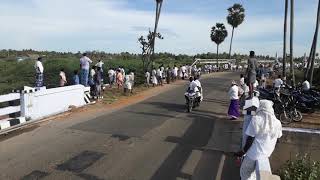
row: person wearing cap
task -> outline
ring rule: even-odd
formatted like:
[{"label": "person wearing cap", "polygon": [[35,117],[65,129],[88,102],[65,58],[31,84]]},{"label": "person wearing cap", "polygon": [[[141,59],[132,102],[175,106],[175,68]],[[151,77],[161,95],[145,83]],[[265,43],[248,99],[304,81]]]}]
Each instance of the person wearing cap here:
[{"label": "person wearing cap", "polygon": [[271,170],[270,165],[269,158],[273,152],[278,139],[282,136],[282,126],[280,121],[275,117],[273,106],[273,102],[268,100],[260,100],[259,106],[256,112],[256,116],[252,116],[252,119],[249,124],[245,131],[247,138],[244,146],[242,150],[235,154],[240,157],[244,157],[241,165],[240,172],[241,180],[256,179],[261,179],[259,171],[263,171],[267,172],[271,174]]},{"label": "person wearing cap", "polygon": [[254,97],[253,96],[254,84],[256,83],[257,75],[257,70],[258,66],[257,59],[255,57],[255,53],[254,51],[250,51],[250,59],[249,57],[248,62],[247,66],[248,65],[246,73],[248,79],[249,93],[250,98]]},{"label": "person wearing cap", "polygon": [[36,78],[35,83],[35,87],[39,87],[38,88],[43,86],[44,82],[44,78],[43,74],[44,72],[44,68],[42,63],[42,59],[43,58],[39,57],[36,62],[35,65],[36,75],[35,80]]},{"label": "person wearing cap", "polygon": [[236,82],[234,81],[232,81],[232,84],[229,90],[228,94],[231,101],[230,104],[228,112],[228,116],[230,117],[230,120],[235,120],[239,118],[240,116],[240,111],[239,113],[240,108],[239,101],[239,88]]},{"label": "person wearing cap", "polygon": [[83,54],[80,60],[81,76],[81,84],[87,87],[88,85],[88,81],[89,73],[90,63],[92,63],[91,59],[87,57],[87,53],[83,53]]}]

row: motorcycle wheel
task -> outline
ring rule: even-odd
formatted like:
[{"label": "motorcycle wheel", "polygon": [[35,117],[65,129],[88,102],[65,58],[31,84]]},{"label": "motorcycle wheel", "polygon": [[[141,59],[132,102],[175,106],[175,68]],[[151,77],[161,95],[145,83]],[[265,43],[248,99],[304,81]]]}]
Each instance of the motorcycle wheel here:
[{"label": "motorcycle wheel", "polygon": [[288,113],[281,113],[279,116],[279,121],[280,119],[281,123],[286,125],[291,123],[293,119],[292,118],[290,114]]},{"label": "motorcycle wheel", "polygon": [[293,111],[291,113],[292,120],[295,122],[299,122],[302,121],[303,117],[301,112],[297,110]]},{"label": "motorcycle wheel", "polygon": [[187,105],[187,112],[190,113],[191,112],[193,107],[193,103],[191,102],[190,101]]}]

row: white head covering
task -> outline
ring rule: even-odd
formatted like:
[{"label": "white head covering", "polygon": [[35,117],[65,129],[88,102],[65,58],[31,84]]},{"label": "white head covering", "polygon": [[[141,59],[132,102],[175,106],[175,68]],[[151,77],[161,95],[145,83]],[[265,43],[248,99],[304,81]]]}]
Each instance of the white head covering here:
[{"label": "white head covering", "polygon": [[274,113],[273,104],[273,102],[268,100],[260,100],[260,104],[258,110],[257,108],[257,113],[255,117],[256,124],[255,122],[254,124],[256,127],[258,133],[261,134],[268,134],[272,136],[272,137],[277,135],[277,132],[279,132],[279,129],[277,129],[282,127],[277,125],[279,125],[279,121],[276,117]]}]

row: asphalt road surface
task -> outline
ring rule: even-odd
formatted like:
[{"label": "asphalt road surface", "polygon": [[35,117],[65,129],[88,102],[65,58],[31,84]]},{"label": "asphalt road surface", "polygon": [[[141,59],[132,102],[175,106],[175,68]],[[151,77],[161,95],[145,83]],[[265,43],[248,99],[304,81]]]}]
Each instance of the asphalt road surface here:
[{"label": "asphalt road surface", "polygon": [[239,179],[239,169],[231,152],[238,150],[240,143],[241,121],[231,121],[227,119],[226,114],[229,102],[226,93],[232,79],[238,80],[239,73],[221,73],[212,75],[201,80],[204,88],[204,100],[200,107],[191,113],[186,113],[184,95],[187,82],[170,85],[171,89],[138,103],[113,111],[106,111],[101,113],[62,118],[51,122],[0,138],[0,179],[20,179],[24,180],[35,179],[47,180],[51,179],[116,180],[206,180],[221,179],[226,180]]}]

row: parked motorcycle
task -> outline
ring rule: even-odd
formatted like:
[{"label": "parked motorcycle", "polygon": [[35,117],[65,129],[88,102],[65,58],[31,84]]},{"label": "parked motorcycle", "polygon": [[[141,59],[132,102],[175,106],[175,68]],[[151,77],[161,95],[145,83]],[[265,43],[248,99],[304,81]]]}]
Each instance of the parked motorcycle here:
[{"label": "parked motorcycle", "polygon": [[284,85],[280,90],[280,93],[276,93],[276,92],[272,90],[260,89],[259,91],[260,95],[260,99],[265,99],[270,100],[274,102],[274,107],[275,113],[278,119],[284,124],[288,124],[292,122],[293,121],[298,122],[302,121],[303,117],[301,111],[298,110],[298,107],[302,108],[301,107],[299,100],[300,99],[301,101],[301,98],[296,98],[298,97],[294,94],[297,93],[292,87]]}]

